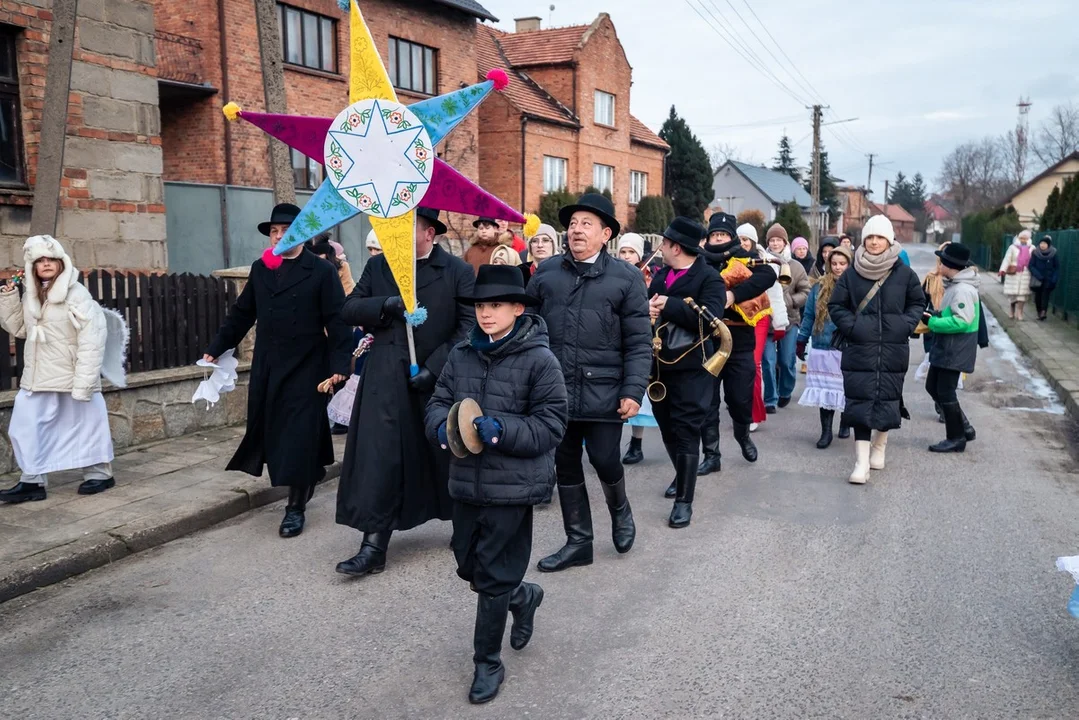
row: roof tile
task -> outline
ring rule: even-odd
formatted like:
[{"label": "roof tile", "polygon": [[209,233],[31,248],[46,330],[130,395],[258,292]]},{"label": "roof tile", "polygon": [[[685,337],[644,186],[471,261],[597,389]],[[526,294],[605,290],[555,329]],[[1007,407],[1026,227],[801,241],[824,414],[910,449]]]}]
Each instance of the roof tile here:
[{"label": "roof tile", "polygon": [[514,69],[506,63],[499,48],[499,44],[507,34],[483,25],[477,26],[476,45],[477,64],[480,76],[485,76],[492,68],[500,68],[506,71],[510,83],[502,92],[503,96],[519,110],[525,114],[564,124],[576,126],[580,123],[570,110],[563,106],[541,89],[539,85]]},{"label": "roof tile", "polygon": [[503,33],[499,39],[509,61],[517,67],[558,64],[572,62],[575,54],[589,25],[582,25],[520,33]]},{"label": "roof tile", "polygon": [[671,147],[661,138],[636,117],[632,115],[630,117],[630,141],[667,150]]}]

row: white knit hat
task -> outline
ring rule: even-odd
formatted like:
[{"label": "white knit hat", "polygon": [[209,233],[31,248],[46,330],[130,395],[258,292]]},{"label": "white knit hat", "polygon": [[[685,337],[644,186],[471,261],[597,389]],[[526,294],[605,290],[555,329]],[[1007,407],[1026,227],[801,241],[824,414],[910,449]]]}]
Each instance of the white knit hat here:
[{"label": "white knit hat", "polygon": [[366,238],[365,246],[369,249],[373,248],[380,250],[382,249],[379,241],[376,235],[374,230],[372,228],[369,232]]},{"label": "white knit hat", "polygon": [[637,254],[639,261],[644,259],[644,238],[637,233],[629,232],[621,236],[618,243],[618,251],[625,247],[632,249]]},{"label": "white knit hat", "polygon": [[862,239],[863,243],[869,237],[874,235],[883,237],[889,241],[890,245],[895,245],[895,235],[893,226],[890,220],[884,214],[879,214],[870,218],[865,224],[862,229]]},{"label": "white knit hat", "polygon": [[752,240],[755,245],[758,244],[758,234],[756,228],[752,224],[744,223],[737,228],[737,236],[740,238],[744,237]]}]

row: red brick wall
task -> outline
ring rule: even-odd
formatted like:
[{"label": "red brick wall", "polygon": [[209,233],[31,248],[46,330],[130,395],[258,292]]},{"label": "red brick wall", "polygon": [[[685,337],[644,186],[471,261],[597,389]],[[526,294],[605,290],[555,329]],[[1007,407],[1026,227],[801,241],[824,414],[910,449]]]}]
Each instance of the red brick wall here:
[{"label": "red brick wall", "polygon": [[478,165],[479,183],[482,187],[518,209],[522,203],[521,190],[521,115],[501,94],[493,93],[479,108],[478,119],[482,123],[479,142]]},{"label": "red brick wall", "polygon": [[536,67],[522,68],[526,73],[556,99],[572,111],[576,112],[577,106],[577,97],[574,90],[574,83],[575,69],[571,66],[552,66],[550,67]]}]

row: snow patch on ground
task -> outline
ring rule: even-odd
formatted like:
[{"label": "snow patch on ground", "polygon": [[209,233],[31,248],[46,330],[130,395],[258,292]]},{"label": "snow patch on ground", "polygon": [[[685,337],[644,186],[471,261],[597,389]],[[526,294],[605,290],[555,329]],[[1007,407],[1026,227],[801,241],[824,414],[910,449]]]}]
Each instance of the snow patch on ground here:
[{"label": "snow patch on ground", "polygon": [[990,311],[983,304],[982,308],[989,331],[990,345],[996,352],[1000,360],[1011,366],[1024,383],[1023,390],[1039,400],[1045,401],[1046,406],[1042,408],[1010,408],[1008,409],[1026,412],[1040,412],[1063,416],[1066,411],[1057,394],[1045,378],[1032,368],[1020,349],[1015,344]]}]

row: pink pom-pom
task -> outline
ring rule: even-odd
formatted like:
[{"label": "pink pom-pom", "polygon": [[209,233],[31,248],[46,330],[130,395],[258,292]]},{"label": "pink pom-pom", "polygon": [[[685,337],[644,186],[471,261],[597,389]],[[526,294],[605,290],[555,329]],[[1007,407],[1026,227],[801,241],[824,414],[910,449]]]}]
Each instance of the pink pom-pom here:
[{"label": "pink pom-pom", "polygon": [[262,261],[268,269],[273,270],[280,268],[283,263],[283,259],[279,256],[273,254],[273,248],[266,248],[261,257]]},{"label": "pink pom-pom", "polygon": [[500,68],[495,68],[487,73],[486,78],[494,83],[495,90],[500,91],[509,85],[509,79],[505,71]]}]

